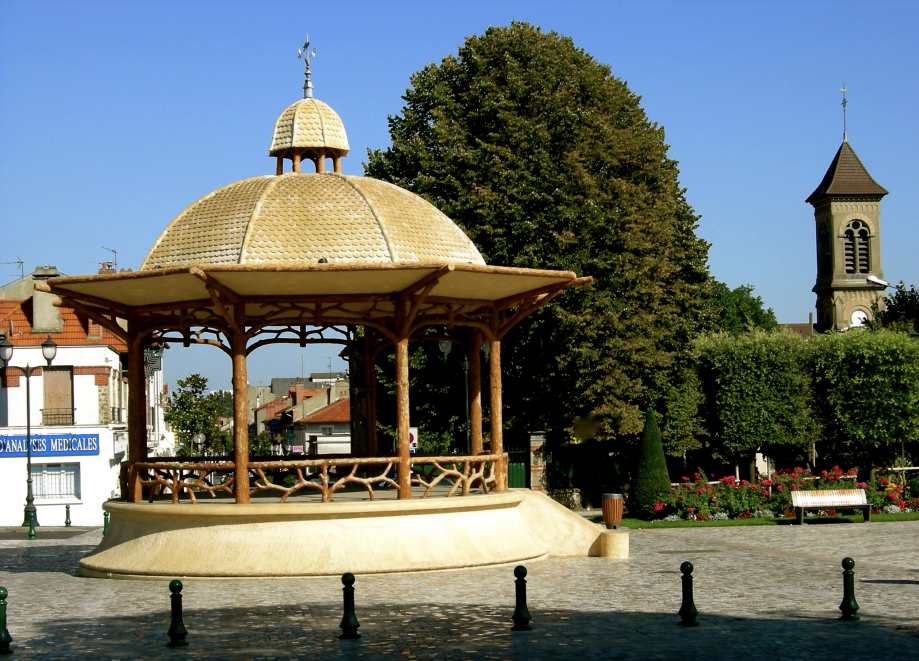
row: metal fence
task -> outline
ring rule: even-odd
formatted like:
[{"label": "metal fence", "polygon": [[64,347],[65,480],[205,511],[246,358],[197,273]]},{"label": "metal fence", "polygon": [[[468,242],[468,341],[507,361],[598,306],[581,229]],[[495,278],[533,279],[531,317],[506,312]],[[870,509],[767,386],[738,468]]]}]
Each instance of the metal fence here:
[{"label": "metal fence", "polygon": [[74,408],[46,408],[42,410],[42,424],[45,426],[66,426],[73,425],[74,415]]}]

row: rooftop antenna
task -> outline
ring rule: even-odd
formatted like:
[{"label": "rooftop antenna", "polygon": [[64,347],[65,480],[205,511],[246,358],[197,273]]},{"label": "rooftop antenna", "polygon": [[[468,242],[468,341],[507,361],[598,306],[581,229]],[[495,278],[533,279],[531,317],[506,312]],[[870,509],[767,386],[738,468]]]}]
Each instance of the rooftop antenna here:
[{"label": "rooftop antenna", "polygon": [[310,43],[308,33],[307,33],[303,47],[298,50],[298,59],[303,59],[305,62],[305,82],[303,88],[304,94],[303,98],[313,98],[313,86],[311,80],[310,60],[316,57],[316,50],[314,47],[310,52]]},{"label": "rooftop antenna", "polygon": [[844,129],[843,136],[843,141],[847,143],[847,133],[846,116],[847,100],[846,95],[847,89],[844,82],[841,90],[843,97],[841,104],[843,109]]},{"label": "rooftop antenna", "polygon": [[18,264],[20,271],[20,278],[24,277],[24,263],[18,255],[15,261],[4,262],[0,262],[0,264],[8,265],[9,264]]},{"label": "rooftop antenna", "polygon": [[112,265],[113,270],[117,272],[117,251],[113,249],[107,248],[103,246],[102,245],[102,249],[106,250],[113,253],[113,267]]}]

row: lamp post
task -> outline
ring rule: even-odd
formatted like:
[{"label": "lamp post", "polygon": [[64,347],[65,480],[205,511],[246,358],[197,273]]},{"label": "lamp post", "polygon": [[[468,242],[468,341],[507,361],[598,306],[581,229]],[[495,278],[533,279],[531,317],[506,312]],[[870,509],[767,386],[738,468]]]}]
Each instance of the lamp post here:
[{"label": "lamp post", "polygon": [[[24,375],[26,382],[26,408],[27,492],[23,526],[29,528],[28,539],[36,539],[35,526],[39,525],[37,521],[37,514],[32,489],[31,458],[31,432],[30,415],[31,411],[30,378],[32,373],[40,367],[31,367],[27,364],[25,368],[15,367]],[[13,346],[5,334],[0,341],[0,361],[4,368],[9,369],[8,363],[13,353]],[[57,347],[48,333],[46,341],[41,346],[43,356],[49,367],[56,355]]]},{"label": "lamp post", "polygon": [[[470,441],[469,400],[469,367],[468,356],[464,355],[462,365],[464,370],[465,396],[465,414],[466,420],[465,424],[466,434],[466,453],[469,454],[471,450]],[[439,340],[438,344],[445,361],[452,348],[452,342],[449,340]]]}]

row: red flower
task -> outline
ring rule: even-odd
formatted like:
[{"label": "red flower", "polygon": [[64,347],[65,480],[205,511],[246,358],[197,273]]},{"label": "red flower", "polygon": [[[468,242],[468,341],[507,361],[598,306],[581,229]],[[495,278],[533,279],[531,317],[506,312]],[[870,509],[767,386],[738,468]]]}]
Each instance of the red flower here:
[{"label": "red flower", "polygon": [[880,483],[882,486],[886,486],[889,484],[889,480],[886,478],[881,478]]},{"label": "red flower", "polygon": [[682,478],[681,476],[681,481],[685,482],[689,482],[690,480],[690,478],[683,476]]},{"label": "red flower", "polygon": [[888,492],[887,497],[890,499],[895,501],[898,500],[898,495],[897,493],[892,491],[893,492]]},{"label": "red flower", "polygon": [[897,506],[901,508],[902,509],[906,507],[907,505],[906,501],[901,499],[897,502]]},{"label": "red flower", "polygon": [[775,481],[771,479],[761,480],[761,485],[767,487],[773,486]]},{"label": "red flower", "polygon": [[741,486],[746,487],[744,486],[749,486],[750,484],[747,480],[743,479],[745,480],[741,480],[740,485]]},{"label": "red flower", "polygon": [[862,489],[866,489],[867,487],[867,483],[865,482],[859,482],[855,485],[858,487]]},{"label": "red flower", "polygon": [[687,512],[692,513],[696,512],[695,511],[695,509],[691,507],[689,507],[688,509],[687,507]]},{"label": "red flower", "polygon": [[679,499],[681,501],[685,500],[685,498],[682,494],[681,496],[680,494]]},{"label": "red flower", "polygon": [[798,486],[796,483],[791,483],[789,486],[791,490],[796,490]]},{"label": "red flower", "polygon": [[776,488],[779,493],[783,492],[785,488],[785,486],[781,484],[779,484]]},{"label": "red flower", "polygon": [[710,501],[710,502],[714,502],[713,503],[717,501],[717,499],[715,495],[712,495]]}]

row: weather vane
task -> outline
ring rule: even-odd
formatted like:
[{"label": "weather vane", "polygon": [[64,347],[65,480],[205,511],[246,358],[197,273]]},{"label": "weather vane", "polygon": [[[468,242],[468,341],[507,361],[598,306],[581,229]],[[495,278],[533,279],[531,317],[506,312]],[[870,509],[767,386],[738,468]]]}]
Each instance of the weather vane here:
[{"label": "weather vane", "polygon": [[298,58],[305,60],[305,82],[303,88],[304,94],[304,98],[313,98],[313,86],[311,80],[310,60],[316,57],[316,50],[314,47],[310,52],[310,43],[308,33],[303,47],[298,50]]},{"label": "weather vane", "polygon": [[845,143],[847,140],[846,111],[847,101],[846,95],[847,89],[844,82],[841,90],[843,97],[841,104],[843,109],[844,129],[843,138]]}]

